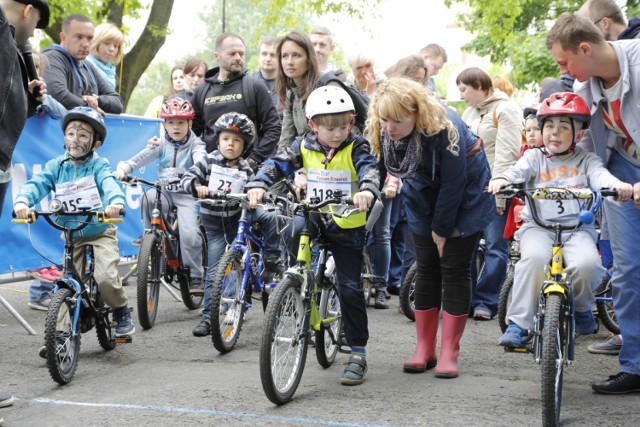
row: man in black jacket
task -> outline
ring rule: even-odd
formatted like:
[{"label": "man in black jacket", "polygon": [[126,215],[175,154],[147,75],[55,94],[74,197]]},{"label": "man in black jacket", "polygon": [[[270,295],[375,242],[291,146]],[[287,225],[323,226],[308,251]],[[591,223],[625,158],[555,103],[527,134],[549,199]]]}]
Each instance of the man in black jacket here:
[{"label": "man in black jacket", "polygon": [[69,16],[63,21],[60,44],[53,44],[43,51],[49,62],[44,73],[44,78],[48,86],[50,95],[69,110],[79,106],[88,106],[102,113],[120,114],[123,110],[123,103],[119,95],[89,61],[84,61],[90,52],[91,43],[94,36],[94,26],[88,17],[78,14],[74,14]]},{"label": "man in black jacket", "polygon": [[[0,87],[0,216],[12,173],[11,160],[16,144],[24,126],[27,116],[35,114],[35,107],[43,100],[43,96],[46,92],[46,84],[38,79],[30,80],[20,48],[28,45],[28,39],[33,35],[35,28],[47,28],[50,13],[48,5],[46,0],[0,0],[0,59],[0,74],[4,83]],[[40,94],[37,99],[33,96],[36,87]]]},{"label": "man in black jacket", "polygon": [[[0,216],[11,177],[12,172],[11,159],[18,139],[22,131],[28,114],[33,114],[38,103],[46,92],[46,86],[43,81],[35,80],[30,81],[23,58],[18,47],[23,47],[33,35],[35,28],[45,28],[48,24],[50,11],[46,0],[0,0],[0,59],[0,75],[4,81],[0,88]],[[0,408],[12,405],[14,400],[13,396],[0,392]],[[35,87],[41,93],[37,100],[33,94]]]},{"label": "man in black jacket", "polygon": [[270,94],[263,81],[251,77],[244,68],[245,44],[239,35],[231,33],[224,33],[216,39],[216,49],[214,53],[214,59],[218,62],[219,67],[208,70],[205,75],[205,82],[197,88],[191,100],[195,113],[192,129],[206,144],[208,153],[218,148],[217,139],[213,127],[217,119],[224,113],[233,112],[245,114],[255,123],[257,134],[253,142],[253,148],[248,157],[249,162],[254,170],[267,158],[272,154],[279,140],[281,129],[281,124]]}]

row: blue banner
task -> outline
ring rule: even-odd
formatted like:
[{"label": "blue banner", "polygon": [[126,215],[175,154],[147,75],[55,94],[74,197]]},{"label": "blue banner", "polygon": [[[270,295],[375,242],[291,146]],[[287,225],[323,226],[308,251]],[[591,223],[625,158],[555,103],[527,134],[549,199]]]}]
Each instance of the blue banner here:
[{"label": "blue banner", "polygon": [[[14,168],[12,181],[6,196],[0,223],[0,273],[18,272],[50,265],[49,260],[61,264],[63,245],[60,232],[54,229],[42,219],[30,226],[11,224],[11,218],[13,201],[23,183],[35,173],[40,172],[47,161],[64,153],[64,140],[60,122],[45,115],[29,118],[18,142],[13,157]],[[159,134],[159,120],[121,115],[105,117],[108,134],[104,145],[98,149],[99,155],[108,159],[114,169],[119,161],[129,159],[144,148],[148,139]],[[139,199],[143,191],[143,187],[124,185],[127,215],[123,224],[118,225],[118,233],[120,252],[122,256],[136,254],[139,249],[131,245],[132,241],[142,234],[143,228],[141,219]],[[155,167],[133,172],[150,180],[155,179]],[[47,210],[50,196],[42,200],[37,207],[38,210]]]}]

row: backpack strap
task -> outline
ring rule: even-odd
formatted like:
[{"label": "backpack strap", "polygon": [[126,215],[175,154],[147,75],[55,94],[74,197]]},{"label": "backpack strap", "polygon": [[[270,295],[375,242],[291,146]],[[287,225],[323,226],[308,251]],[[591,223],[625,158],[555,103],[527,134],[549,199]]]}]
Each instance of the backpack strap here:
[{"label": "backpack strap", "polygon": [[253,77],[246,73],[242,78],[242,88],[243,96],[247,110],[252,117],[249,118],[255,123],[258,116],[255,94],[255,82]]}]

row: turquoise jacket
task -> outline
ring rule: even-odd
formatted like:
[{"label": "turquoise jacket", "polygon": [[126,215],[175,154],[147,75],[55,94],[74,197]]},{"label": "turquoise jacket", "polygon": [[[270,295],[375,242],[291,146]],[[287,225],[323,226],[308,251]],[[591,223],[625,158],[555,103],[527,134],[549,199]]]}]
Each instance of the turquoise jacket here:
[{"label": "turquoise jacket", "polygon": [[[69,153],[64,154],[47,162],[41,172],[33,175],[21,188],[13,204],[20,202],[32,207],[55,189],[57,183],[69,182],[84,177],[93,176],[101,198],[103,209],[112,204],[121,204],[125,206],[125,197],[118,180],[114,177],[108,160],[98,156],[96,152],[83,164],[72,164],[69,158]],[[99,224],[94,216],[91,224],[73,235],[75,236],[93,236],[103,232],[111,225]],[[71,227],[77,226],[79,220],[84,219],[81,215],[60,217],[56,222],[61,225],[67,224]]]}]

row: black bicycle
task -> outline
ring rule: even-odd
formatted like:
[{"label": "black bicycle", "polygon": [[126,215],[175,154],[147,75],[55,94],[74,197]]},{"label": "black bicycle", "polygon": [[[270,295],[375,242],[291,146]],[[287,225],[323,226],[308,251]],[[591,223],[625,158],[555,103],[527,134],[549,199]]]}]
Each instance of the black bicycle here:
[{"label": "black bicycle", "polygon": [[[27,219],[13,219],[12,222],[18,224],[33,224],[38,217],[43,217],[53,227],[63,232],[65,240],[62,275],[54,284],[53,295],[46,317],[44,334],[46,353],[46,364],[52,378],[61,385],[71,382],[76,370],[80,349],[81,335],[95,327],[100,346],[107,351],[114,349],[117,343],[131,343],[131,336],[116,336],[115,331],[117,325],[112,320],[113,309],[106,306],[93,275],[94,271],[94,258],[92,246],[87,247],[87,262],[84,275],[80,274],[73,262],[74,245],[73,234],[90,224],[92,218],[96,217],[99,223],[108,224],[122,223],[122,218],[109,219],[103,211],[91,211],[80,205],[76,211],[71,212],[65,211],[65,205],[58,199],[52,199],[49,205],[49,212],[33,211]],[[77,219],[69,218],[62,225],[54,220],[62,217],[77,217]]]},{"label": "black bicycle", "polygon": [[[171,288],[177,288],[180,292],[182,301],[188,309],[195,310],[201,306],[203,298],[203,291],[196,293],[191,291],[191,278],[189,267],[185,266],[182,260],[180,247],[179,228],[177,218],[177,208],[173,207],[166,216],[162,213],[164,187],[176,184],[176,180],[161,179],[151,181],[135,176],[127,176],[123,181],[133,185],[140,183],[155,188],[156,195],[151,215],[151,228],[145,231],[140,248],[137,264],[137,297],[138,319],[143,329],[149,329],[153,327],[156,319],[158,309],[160,286],[164,286],[176,299],[181,300]],[[202,243],[201,247],[204,273],[208,264],[207,243],[204,232],[201,228],[198,235]]]}]

